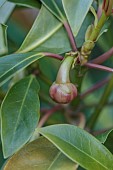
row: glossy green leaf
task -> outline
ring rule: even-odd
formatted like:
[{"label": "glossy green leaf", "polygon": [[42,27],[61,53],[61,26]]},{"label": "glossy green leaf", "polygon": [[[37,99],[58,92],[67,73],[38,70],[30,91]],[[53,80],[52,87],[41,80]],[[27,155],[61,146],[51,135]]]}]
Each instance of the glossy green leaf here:
[{"label": "glossy green leaf", "polygon": [[[15,6],[15,4],[9,2],[5,2],[0,9],[0,23],[5,23],[11,14]],[[0,1],[1,1],[2,0],[0,0]]]},{"label": "glossy green leaf", "polygon": [[105,143],[107,139],[111,132],[112,133],[113,133],[113,129],[108,131],[107,131],[101,134],[96,136],[96,137],[100,142],[104,144]]},{"label": "glossy green leaf", "polygon": [[52,125],[54,126],[50,126],[42,128],[39,129],[39,133],[41,134],[49,140],[57,147],[67,156],[72,160],[76,162],[82,166],[83,167],[89,170],[112,170],[113,168],[113,155],[108,151],[106,147],[101,144],[98,140],[91,135],[85,131],[77,127],[70,125]]},{"label": "glossy green leaf", "polygon": [[0,0],[0,7],[7,1],[5,0]]},{"label": "glossy green leaf", "polygon": [[94,0],[86,0],[84,3],[84,0],[62,0],[62,1],[66,15],[69,23],[73,32],[74,36],[76,36],[77,35],[82,24],[86,16],[93,1]]},{"label": "glossy green leaf", "polygon": [[0,140],[0,170],[3,165],[5,161],[5,159],[3,158],[2,145]]},{"label": "glossy green leaf", "polygon": [[23,43],[19,50],[21,52],[36,51],[43,52],[41,51],[46,52],[59,53],[63,53],[70,50],[71,49],[67,34],[64,29],[61,22],[58,21],[47,9],[43,6],[40,11],[40,12],[33,25],[31,29]]},{"label": "glossy green leaf", "polygon": [[15,170],[19,169],[23,170],[27,169],[28,170],[75,170],[75,166],[76,167],[75,163],[70,160],[64,155],[51,143],[46,139],[41,137],[41,138],[32,142],[28,144],[24,147],[11,158],[8,161],[4,167],[3,170]]},{"label": "glossy green leaf", "polygon": [[41,58],[42,57],[44,56],[40,53],[32,52],[28,52],[30,53],[17,54],[13,54],[5,56],[0,58],[0,86],[4,84],[7,81],[18,71],[19,71],[23,69],[35,61]]},{"label": "glossy green leaf", "polygon": [[4,157],[6,158],[10,156],[16,152],[18,150],[29,140],[37,125],[39,118],[39,114],[40,104],[38,94],[39,89],[39,85],[37,81],[34,77],[35,76],[30,76],[24,79],[23,79],[14,85],[9,91],[5,97],[1,107],[1,135],[3,150]]},{"label": "glossy green leaf", "polygon": [[40,0],[9,0],[7,1],[12,2],[18,5],[29,7],[38,8],[40,8],[41,4],[39,1]]},{"label": "glossy green leaf", "polygon": [[104,144],[110,151],[113,155],[113,131],[112,129],[108,136]]},{"label": "glossy green leaf", "polygon": [[93,15],[92,17],[91,13],[88,13],[82,25],[81,26],[81,27],[76,37],[76,39],[77,47],[81,47],[85,40],[85,34],[88,27],[93,21]]},{"label": "glossy green leaf", "polygon": [[0,24],[0,55],[7,53],[8,50],[7,45],[7,32],[6,34],[7,26],[6,25]]},{"label": "glossy green leaf", "polygon": [[110,130],[105,132],[100,135],[96,136],[97,139],[107,147],[110,151],[111,152],[113,153],[113,147],[112,143],[113,139],[113,129]]},{"label": "glossy green leaf", "polygon": [[58,1],[60,0],[41,0],[42,3],[56,16],[61,22],[65,22],[66,18],[65,12],[63,7],[62,0]]}]

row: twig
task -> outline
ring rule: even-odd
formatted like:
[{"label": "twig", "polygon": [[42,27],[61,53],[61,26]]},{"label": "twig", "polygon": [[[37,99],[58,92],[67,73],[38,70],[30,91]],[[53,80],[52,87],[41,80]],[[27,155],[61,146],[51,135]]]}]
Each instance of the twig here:
[{"label": "twig", "polygon": [[53,108],[48,110],[45,114],[41,119],[39,122],[38,127],[42,127],[51,115],[55,112],[61,109],[61,107],[62,106],[58,105]]},{"label": "twig", "polygon": [[107,77],[107,78],[103,80],[98,83],[97,83],[90,88],[85,92],[80,95],[81,100],[82,99],[86,97],[88,95],[100,88],[105,85],[105,84],[109,82],[110,78],[111,77]]},{"label": "twig", "polygon": [[48,57],[54,58],[60,60],[62,60],[64,58],[60,55],[56,54],[47,52],[43,52],[44,55]]},{"label": "twig", "polygon": [[100,115],[103,108],[107,102],[112,91],[113,87],[113,76],[112,76],[103,94],[100,100],[100,102],[99,102],[97,107],[96,107],[94,112],[91,116],[87,123],[87,127],[91,129],[93,129],[96,123],[98,118]]},{"label": "twig", "polygon": [[96,64],[101,64],[112,56],[113,56],[113,46],[111,49],[100,56],[88,62]]},{"label": "twig", "polygon": [[84,65],[90,68],[96,69],[108,72],[113,72],[113,68],[111,68],[97,64],[89,63],[88,63],[84,64]]},{"label": "twig", "polygon": [[70,25],[69,26],[68,22],[64,22],[66,23],[63,23],[68,35],[70,42],[71,45],[74,52],[77,51],[77,47],[76,44],[73,33],[72,32]]}]

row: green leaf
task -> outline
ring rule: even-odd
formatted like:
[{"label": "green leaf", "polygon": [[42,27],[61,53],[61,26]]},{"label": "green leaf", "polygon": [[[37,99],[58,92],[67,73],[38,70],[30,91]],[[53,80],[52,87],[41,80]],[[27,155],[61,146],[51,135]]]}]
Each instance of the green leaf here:
[{"label": "green leaf", "polygon": [[62,1],[64,8],[67,18],[72,30],[75,37],[77,36],[75,35],[77,35],[82,24],[89,10],[89,8],[90,8],[93,1],[94,0],[87,0],[85,3],[84,0],[62,0]]},{"label": "green leaf", "polygon": [[41,138],[32,142],[28,144],[24,147],[17,153],[11,158],[8,161],[4,167],[3,170],[14,170],[18,169],[25,170],[25,169],[30,170],[70,170],[75,170],[76,165],[75,164],[75,163],[70,160],[64,155],[51,143],[46,139],[41,137]]},{"label": "green leaf", "polygon": [[45,55],[43,55],[40,53],[32,52],[28,52],[30,53],[16,54],[18,53],[14,54],[8,55],[0,58],[0,86],[4,84],[7,81],[17,72],[23,69],[35,61],[39,59],[44,56]]},{"label": "green leaf", "polygon": [[29,7],[32,8],[30,7],[36,8],[40,8],[41,4],[39,1],[40,0],[36,1],[38,0],[31,0],[33,1],[29,0],[9,0],[7,1],[12,2],[18,5]]},{"label": "green leaf", "polygon": [[77,127],[70,125],[52,125],[54,126],[50,126],[42,128],[39,129],[39,133],[41,134],[49,140],[67,156],[72,160],[75,162],[76,162],[82,166],[83,167],[89,170],[112,170],[113,168],[113,155],[108,151],[106,147],[101,144],[98,140],[91,135],[85,131]]},{"label": "green leaf", "polygon": [[35,51],[42,52],[42,51],[45,52],[62,53],[69,51],[71,49],[67,34],[63,27],[62,23],[55,18],[43,5],[42,7],[39,14],[34,23],[30,31],[24,41],[22,45],[18,51],[21,52]]},{"label": "green leaf", "polygon": [[60,0],[41,0],[41,1],[50,11],[51,12],[62,22],[65,22],[66,18],[65,12],[63,7],[62,0],[58,1]]},{"label": "green leaf", "polygon": [[[0,9],[0,23],[5,23],[11,14],[15,6],[15,4],[9,2],[5,2]],[[2,0],[0,0],[0,1],[1,1]]]},{"label": "green leaf", "polygon": [[6,36],[7,32],[6,34],[7,26],[6,25],[0,24],[0,55],[2,55],[6,53],[7,53],[8,50],[7,45],[7,34]]},{"label": "green leaf", "polygon": [[4,157],[6,158],[10,156],[16,152],[18,150],[29,140],[37,125],[39,118],[39,114],[40,104],[38,94],[39,89],[39,85],[34,76],[31,76],[24,79],[23,79],[17,83],[10,89],[5,98],[2,104],[1,109],[1,135],[3,150]]},{"label": "green leaf", "polygon": [[0,3],[0,7],[7,1],[5,0],[1,0]]},{"label": "green leaf", "polygon": [[107,139],[111,132],[112,134],[113,130],[113,129],[108,131],[107,131],[101,134],[96,136],[96,137],[100,142],[104,144],[105,143]]},{"label": "green leaf", "polygon": [[3,158],[2,145],[0,140],[0,170],[3,165],[5,161],[5,159]]},{"label": "green leaf", "polygon": [[97,139],[107,147],[110,151],[111,152],[113,153],[113,148],[112,144],[113,138],[113,129],[112,129],[108,131],[106,131],[106,132],[101,134],[101,135],[96,136]]},{"label": "green leaf", "polygon": [[113,129],[109,134],[104,144],[110,151],[113,155]]},{"label": "green leaf", "polygon": [[81,47],[85,40],[85,34],[88,27],[93,21],[93,15],[92,17],[91,13],[88,13],[83,23],[82,24],[80,29],[76,37],[76,39],[77,47]]}]

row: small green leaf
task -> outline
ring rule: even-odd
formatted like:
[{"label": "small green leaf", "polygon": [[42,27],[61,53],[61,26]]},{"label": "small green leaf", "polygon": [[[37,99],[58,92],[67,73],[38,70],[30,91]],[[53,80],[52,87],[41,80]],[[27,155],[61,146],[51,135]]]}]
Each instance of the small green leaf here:
[{"label": "small green leaf", "polygon": [[24,41],[22,45],[18,51],[23,53],[24,52],[32,51],[43,52],[61,53],[63,53],[68,51],[71,49],[67,34],[63,27],[62,23],[55,18],[44,6],[42,6],[42,7],[39,14],[34,23],[30,31]]},{"label": "small green leaf", "polygon": [[1,135],[3,150],[4,157],[6,158],[10,156],[16,152],[18,150],[29,140],[37,125],[39,118],[39,114],[40,104],[38,96],[39,86],[39,85],[34,76],[31,76],[24,79],[23,79],[17,83],[10,89],[3,102],[1,108]]},{"label": "small green leaf", "polygon": [[94,0],[87,0],[85,3],[84,0],[62,0],[62,1],[64,8],[67,18],[72,30],[75,37],[77,36],[75,35],[77,35],[84,20],[89,10],[89,8],[90,8],[93,1]]},{"label": "small green leaf", "polygon": [[6,34],[7,26],[6,25],[0,24],[0,55],[2,55],[6,53],[7,53],[8,50],[7,45],[7,34],[6,36],[7,32]]},{"label": "small green leaf", "polygon": [[92,5],[90,8],[90,10],[94,16],[95,20],[94,21],[94,27],[96,27],[98,23],[98,17],[96,12],[94,8],[93,7]]},{"label": "small green leaf", "polygon": [[29,7],[32,8],[30,7],[36,8],[40,8],[41,6],[41,2],[40,4],[39,0],[9,0],[7,1],[12,2],[18,5]]},{"label": "small green leaf", "polygon": [[[15,6],[15,4],[9,2],[5,2],[0,8],[0,23],[3,23],[1,24],[6,23],[7,20],[11,14]],[[1,1],[2,0],[0,0],[0,1]]]},{"label": "small green leaf", "polygon": [[105,143],[107,139],[111,132],[112,134],[113,130],[113,129],[108,131],[107,131],[101,134],[96,136],[96,137],[100,142],[104,144]]},{"label": "small green leaf", "polygon": [[8,80],[17,72],[23,69],[35,61],[39,59],[44,56],[45,55],[43,55],[40,53],[32,52],[28,52],[30,53],[16,54],[18,53],[14,54],[8,55],[0,58],[0,86],[2,85]]},{"label": "small green leaf", "polygon": [[18,169],[25,170],[25,169],[30,170],[75,170],[76,167],[75,163],[70,160],[64,155],[51,143],[46,139],[41,137],[41,138],[32,142],[28,144],[24,147],[11,158],[8,161],[4,167],[3,170],[14,170]]},{"label": "small green leaf", "polygon": [[42,128],[39,129],[39,133],[41,134],[49,140],[67,156],[72,160],[88,170],[112,170],[113,168],[113,155],[108,151],[106,147],[101,144],[98,140],[91,135],[85,131],[77,127],[70,125],[52,125],[54,126],[50,126]]}]

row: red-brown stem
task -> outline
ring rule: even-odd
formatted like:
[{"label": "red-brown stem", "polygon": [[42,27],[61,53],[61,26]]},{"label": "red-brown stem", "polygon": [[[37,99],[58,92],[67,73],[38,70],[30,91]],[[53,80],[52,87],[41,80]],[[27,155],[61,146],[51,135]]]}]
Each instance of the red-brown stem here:
[{"label": "red-brown stem", "polygon": [[87,64],[83,64],[89,68],[97,69],[100,70],[108,72],[112,72],[113,74],[113,69],[108,67],[97,64],[89,63],[85,63]]},{"label": "red-brown stem", "polygon": [[39,128],[43,126],[50,116],[55,112],[61,109],[61,107],[62,106],[58,105],[53,108],[48,110],[45,114],[41,119],[39,122],[38,126]]},{"label": "red-brown stem", "polygon": [[88,62],[96,64],[101,64],[112,56],[113,56],[113,46],[111,49],[100,56]]},{"label": "red-brown stem", "polygon": [[103,80],[98,83],[97,83],[90,88],[85,92],[80,95],[81,100],[82,99],[86,97],[88,95],[100,88],[105,85],[105,84],[109,82],[110,78],[111,77],[107,77],[107,78]]},{"label": "red-brown stem", "polygon": [[44,55],[48,57],[54,58],[60,60],[62,60],[64,58],[60,55],[56,54],[47,52],[43,52]]},{"label": "red-brown stem", "polygon": [[73,33],[72,32],[70,25],[69,26],[68,22],[64,22],[66,23],[63,23],[68,35],[72,49],[74,52],[77,51],[77,47],[76,44]]},{"label": "red-brown stem", "polygon": [[111,15],[112,11],[113,1],[111,0],[104,0],[103,5],[103,9],[105,12],[106,16],[110,17],[109,16]]},{"label": "red-brown stem", "polygon": [[104,0],[102,8],[103,10],[105,8],[106,0]]}]

